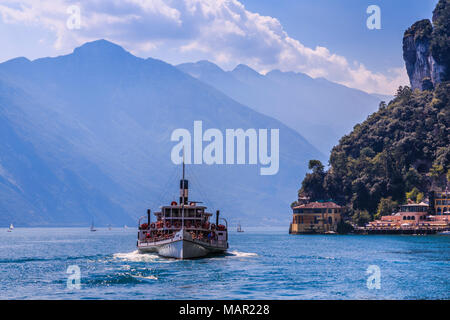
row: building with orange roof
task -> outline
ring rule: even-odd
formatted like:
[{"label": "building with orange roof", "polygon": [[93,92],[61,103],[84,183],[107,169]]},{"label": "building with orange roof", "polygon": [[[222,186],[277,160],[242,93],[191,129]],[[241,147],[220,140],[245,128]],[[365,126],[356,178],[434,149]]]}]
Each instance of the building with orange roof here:
[{"label": "building with orange roof", "polygon": [[370,222],[363,228],[358,231],[365,231],[368,233],[403,233],[407,234],[424,233],[434,233],[447,230],[450,226],[449,222],[450,220],[450,215],[429,215],[429,205],[423,202],[418,204],[413,203],[400,206],[400,211],[392,215],[382,216],[381,219]]},{"label": "building with orange roof", "polygon": [[314,202],[304,203],[293,207],[293,219],[291,223],[289,232],[293,234],[330,233],[334,233],[337,228],[337,224],[341,221],[342,207],[331,201],[318,201]]}]

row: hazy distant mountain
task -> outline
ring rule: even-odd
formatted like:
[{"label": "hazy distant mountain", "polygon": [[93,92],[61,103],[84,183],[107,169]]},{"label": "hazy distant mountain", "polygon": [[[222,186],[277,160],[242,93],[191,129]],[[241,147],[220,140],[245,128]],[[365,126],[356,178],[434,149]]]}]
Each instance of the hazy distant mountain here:
[{"label": "hazy distant mountain", "polygon": [[170,141],[171,132],[178,127],[192,130],[194,120],[202,120],[204,128],[217,128],[225,132],[225,128],[280,128],[280,172],[273,176],[260,176],[258,167],[246,165],[209,166],[192,165],[187,167],[188,177],[191,181],[191,199],[205,201],[213,210],[219,207],[230,222],[240,220],[257,225],[277,224],[290,218],[290,201],[295,195],[299,182],[306,172],[307,159],[316,158],[324,159],[323,155],[296,132],[270,117],[261,114],[235,101],[219,91],[159,60],[137,58],[115,44],[102,40],[82,45],[69,55],[32,61],[19,58],[0,64],[0,224],[5,226],[12,222],[16,225],[89,225],[93,220],[96,225],[134,223],[136,218],[144,214],[147,207],[155,210],[162,204],[177,199],[180,167],[173,165],[170,159],[170,152],[175,143]]},{"label": "hazy distant mountain", "polygon": [[329,153],[332,147],[337,144],[340,137],[351,131],[354,125],[365,119],[370,114],[377,110],[380,102],[383,98],[389,99],[388,96],[371,95],[364,92],[331,82],[322,78],[314,79],[302,73],[286,72],[274,70],[263,76],[246,65],[239,65],[232,71],[225,71],[209,61],[200,61],[196,63],[187,63],[176,66],[181,70],[206,83],[220,90],[237,101],[257,111],[275,118],[297,131],[315,146],[324,153]]}]

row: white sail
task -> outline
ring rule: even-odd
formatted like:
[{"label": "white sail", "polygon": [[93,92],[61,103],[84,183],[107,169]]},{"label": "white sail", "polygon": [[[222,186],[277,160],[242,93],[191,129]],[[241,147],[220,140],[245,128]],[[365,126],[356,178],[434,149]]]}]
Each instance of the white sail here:
[{"label": "white sail", "polygon": [[13,223],[12,225],[11,223],[9,229],[12,230],[14,229]]}]

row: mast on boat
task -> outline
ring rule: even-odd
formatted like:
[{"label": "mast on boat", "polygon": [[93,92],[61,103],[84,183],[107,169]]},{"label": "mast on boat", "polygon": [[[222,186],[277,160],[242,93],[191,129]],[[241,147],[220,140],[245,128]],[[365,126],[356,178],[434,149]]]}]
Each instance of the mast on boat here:
[{"label": "mast on boat", "polygon": [[185,154],[184,145],[183,148],[183,153],[182,172],[182,179],[180,182],[180,201],[182,216],[182,228],[184,228],[184,224],[185,212],[184,208],[188,198],[188,183],[185,179]]}]

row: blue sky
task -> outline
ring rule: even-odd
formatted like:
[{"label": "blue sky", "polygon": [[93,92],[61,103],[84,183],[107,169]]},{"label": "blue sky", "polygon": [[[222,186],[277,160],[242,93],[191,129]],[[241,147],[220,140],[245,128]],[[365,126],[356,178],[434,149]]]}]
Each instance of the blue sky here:
[{"label": "blue sky", "polygon": [[[263,73],[275,69],[305,73],[313,77],[320,77],[369,92],[392,94],[398,86],[408,84],[402,56],[402,38],[404,30],[419,19],[430,18],[437,0],[385,0],[381,1],[347,0],[219,0],[215,1],[207,0],[99,0],[95,1],[47,0],[39,2],[32,0],[1,0],[0,8],[0,62],[19,56],[24,56],[30,59],[66,54],[85,42],[103,38],[119,44],[138,56],[158,58],[173,64],[204,59],[210,60],[228,71],[241,62]],[[367,7],[375,4],[381,8],[381,30],[370,30],[366,27]],[[68,8],[74,4],[80,9],[80,28],[71,29],[66,25],[69,18]]]},{"label": "blue sky", "polygon": [[[313,47],[319,45],[327,47],[331,51],[344,56],[351,60],[361,61],[369,68],[381,72],[389,68],[403,66],[402,49],[402,40],[404,31],[416,21],[427,18],[431,20],[433,10],[439,0],[372,0],[368,1],[362,0],[316,0],[312,1],[284,0],[275,1],[271,0],[242,0],[242,2],[249,10],[276,17],[291,36],[302,41],[306,46]],[[369,30],[366,26],[367,17],[366,8],[373,3],[381,8],[381,30]]]}]

